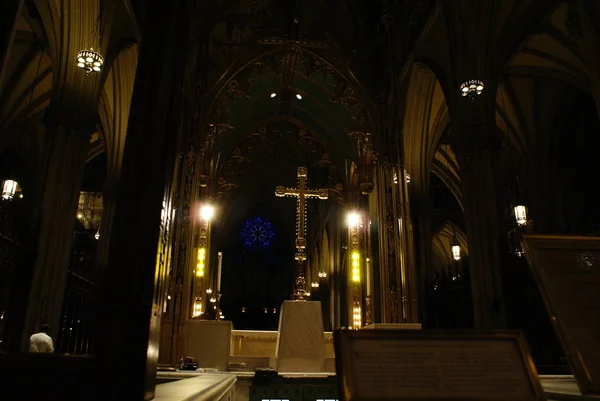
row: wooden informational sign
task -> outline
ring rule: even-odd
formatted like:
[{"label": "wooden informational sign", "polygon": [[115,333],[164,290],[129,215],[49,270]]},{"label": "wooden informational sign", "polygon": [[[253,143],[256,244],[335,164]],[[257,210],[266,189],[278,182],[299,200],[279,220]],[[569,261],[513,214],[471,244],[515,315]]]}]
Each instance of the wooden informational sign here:
[{"label": "wooden informational sign", "polygon": [[481,333],[460,331],[433,332],[406,330],[339,330],[334,333],[340,401],[431,400],[528,401],[545,399],[535,367],[523,336],[520,332],[498,331]]},{"label": "wooden informational sign", "polygon": [[523,247],[533,273],[534,278],[542,295],[551,319],[582,394],[600,394],[600,237],[550,236],[524,236]]}]

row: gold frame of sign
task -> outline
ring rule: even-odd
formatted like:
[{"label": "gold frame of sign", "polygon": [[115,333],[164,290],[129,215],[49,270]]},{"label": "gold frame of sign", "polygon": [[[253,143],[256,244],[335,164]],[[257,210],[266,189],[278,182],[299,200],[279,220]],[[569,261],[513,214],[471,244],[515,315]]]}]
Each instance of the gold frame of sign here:
[{"label": "gold frame of sign", "polygon": [[599,280],[591,280],[593,274],[600,279],[600,237],[544,235],[524,235],[522,245],[534,278],[543,298],[551,320],[582,394],[600,394],[600,301]]},{"label": "gold frame of sign", "polygon": [[414,401],[418,400],[471,401],[537,401],[546,399],[535,366],[524,337],[520,331],[491,331],[479,332],[470,330],[434,331],[400,330],[335,330],[334,335],[339,394],[340,401]]}]

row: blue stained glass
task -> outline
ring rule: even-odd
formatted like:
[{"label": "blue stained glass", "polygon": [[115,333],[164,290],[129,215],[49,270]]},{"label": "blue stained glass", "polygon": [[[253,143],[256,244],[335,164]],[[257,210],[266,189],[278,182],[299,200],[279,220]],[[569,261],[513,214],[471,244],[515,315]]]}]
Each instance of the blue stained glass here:
[{"label": "blue stained glass", "polygon": [[270,246],[275,234],[271,222],[260,217],[254,217],[245,222],[241,234],[241,238],[246,248],[252,250],[264,249]]}]

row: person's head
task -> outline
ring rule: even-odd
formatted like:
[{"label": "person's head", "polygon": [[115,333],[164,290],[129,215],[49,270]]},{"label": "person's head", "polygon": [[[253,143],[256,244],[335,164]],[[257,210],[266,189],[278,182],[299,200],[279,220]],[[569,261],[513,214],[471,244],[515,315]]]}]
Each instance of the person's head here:
[{"label": "person's head", "polygon": [[50,331],[50,326],[47,324],[42,324],[40,327],[40,332],[49,333]]}]

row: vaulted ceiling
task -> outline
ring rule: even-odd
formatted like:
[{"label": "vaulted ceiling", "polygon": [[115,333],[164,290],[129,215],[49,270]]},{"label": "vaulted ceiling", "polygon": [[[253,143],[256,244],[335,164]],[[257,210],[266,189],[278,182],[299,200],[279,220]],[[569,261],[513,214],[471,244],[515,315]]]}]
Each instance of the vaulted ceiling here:
[{"label": "vaulted ceiling", "polygon": [[[372,51],[372,47],[361,45],[357,37],[373,29],[362,26],[357,17],[365,8],[353,2],[341,4],[320,0],[300,1],[231,1],[211,17],[203,16],[209,27],[209,41],[200,57],[205,66],[198,74],[198,81],[203,94],[202,128],[212,140],[211,155],[213,159],[212,172],[218,179],[217,192],[221,194],[234,188],[243,187],[248,174],[284,163],[290,166],[319,163],[316,174],[332,177],[326,185],[341,191],[352,178],[355,168],[365,163],[365,146],[371,147],[374,140],[373,100],[371,91],[367,89],[371,83],[366,77],[381,65],[360,63],[359,59],[369,53],[357,51],[363,47]],[[319,144],[319,150],[302,151],[303,143]],[[295,144],[291,152],[288,143]],[[276,137],[285,139],[280,144]]]},{"label": "vaulted ceiling", "polygon": [[[430,171],[440,175],[460,200],[460,173],[450,147],[439,149],[449,118],[447,96],[456,89],[448,79],[452,72],[452,52],[465,35],[473,40],[464,42],[472,51],[485,47],[485,52],[473,56],[490,59],[501,67],[503,77],[496,92],[496,120],[512,147],[525,158],[547,146],[543,136],[553,122],[534,110],[560,110],[560,97],[574,87],[587,92],[590,81],[574,16],[567,2],[531,0],[498,2],[493,8],[485,0],[475,7],[465,7],[466,1],[454,0],[445,15],[438,6],[424,30],[403,31],[402,26],[412,25],[418,12],[433,7],[433,2],[415,1],[411,10],[407,5],[387,1],[368,6],[358,1],[334,2],[324,0],[286,1],[212,0],[195,9],[194,36],[201,41],[208,38],[208,46],[201,52],[208,62],[198,78],[205,94],[203,120],[216,135],[213,153],[219,160],[219,170],[242,148],[249,137],[263,128],[278,125],[284,132],[292,124],[295,130],[316,139],[343,181],[347,164],[361,161],[358,139],[374,141],[373,95],[382,83],[380,23],[395,24],[395,30],[418,41],[407,59],[418,62],[406,67],[401,57],[394,67],[408,94],[405,109],[394,111],[404,117],[403,138],[408,167],[415,185],[425,182]],[[27,2],[22,17],[18,19],[15,41],[0,90],[0,129],[7,134],[0,136],[0,151],[23,136],[31,146],[40,148],[43,135],[39,122],[52,96],[55,67],[59,61],[53,49],[59,49],[65,37],[48,35],[69,22],[47,18],[66,6],[52,0],[45,2]],[[107,159],[118,169],[125,134],[129,103],[137,60],[138,20],[132,16],[137,2],[115,2],[116,8],[101,7],[102,28],[111,32],[103,41],[107,62],[104,74],[97,131],[91,138],[90,159],[107,149],[113,154]],[[407,39],[391,35],[399,53],[406,54]],[[92,32],[95,21],[91,17],[87,28]],[[462,22],[468,22],[462,31],[455,29]],[[472,35],[487,30],[489,35]]]},{"label": "vaulted ceiling", "polygon": [[[141,37],[129,2],[112,2],[86,1],[84,9],[79,2],[62,2],[50,0],[45,2],[26,1],[22,14],[17,20],[15,37],[0,87],[0,146],[0,153],[18,145],[23,154],[17,157],[33,165],[38,162],[44,145],[44,126],[42,119],[54,96],[56,102],[60,99],[66,77],[87,85],[97,77],[87,77],[84,71],[75,66],[76,52],[94,46],[104,56],[105,64],[100,77],[101,87],[97,119],[90,140],[89,160],[107,150],[108,174],[117,174],[121,162],[138,55],[137,43]],[[78,31],[79,35],[63,34],[72,30]],[[59,69],[63,72],[61,78],[56,74]],[[79,82],[79,91],[83,93],[83,86]],[[90,98],[95,99],[93,92]]]},{"label": "vaulted ceiling", "polygon": [[342,167],[347,159],[358,163],[358,151],[355,138],[369,136],[371,131],[370,122],[363,103],[351,85],[326,62],[304,50],[291,48],[267,54],[240,71],[228,84],[223,93],[215,103],[214,118],[223,128],[216,136],[213,149],[213,155],[219,154],[227,159],[247,136],[252,133],[262,124],[267,123],[284,122],[293,124],[325,143],[335,164]]},{"label": "vaulted ceiling", "polygon": [[[568,3],[559,1],[502,1],[493,6],[483,0],[477,7],[466,7],[467,1],[457,0],[438,10],[414,50],[411,58],[413,62],[404,69],[400,76],[408,95],[404,109],[398,112],[404,116],[403,138],[406,162],[416,194],[428,194],[429,173],[434,172],[444,181],[461,204],[460,171],[452,150],[442,138],[451,123],[451,111],[458,102],[470,102],[459,96],[457,80],[462,78],[456,75],[463,67],[456,61],[457,47],[462,48],[466,63],[471,63],[470,71],[483,71],[483,64],[488,71],[499,71],[497,90],[494,82],[486,83],[486,91],[494,91],[496,123],[503,135],[505,145],[516,156],[542,165],[548,162],[539,159],[547,156],[555,124],[560,123],[560,111],[566,96],[578,90],[590,92],[590,79],[574,14]],[[477,24],[487,23],[485,29]]]}]

